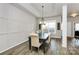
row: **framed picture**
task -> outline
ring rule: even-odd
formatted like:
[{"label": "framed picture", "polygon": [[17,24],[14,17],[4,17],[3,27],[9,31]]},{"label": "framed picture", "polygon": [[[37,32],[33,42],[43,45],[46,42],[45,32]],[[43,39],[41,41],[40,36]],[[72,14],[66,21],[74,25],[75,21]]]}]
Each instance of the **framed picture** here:
[{"label": "framed picture", "polygon": [[39,30],[41,30],[41,24],[39,24]]},{"label": "framed picture", "polygon": [[57,30],[60,30],[60,23],[57,23]]}]

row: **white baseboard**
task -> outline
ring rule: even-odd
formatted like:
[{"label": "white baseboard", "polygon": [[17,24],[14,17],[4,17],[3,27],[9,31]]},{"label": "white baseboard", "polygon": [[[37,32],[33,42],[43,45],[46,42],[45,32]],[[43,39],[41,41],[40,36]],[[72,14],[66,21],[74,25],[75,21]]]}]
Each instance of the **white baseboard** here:
[{"label": "white baseboard", "polygon": [[74,38],[74,36],[66,36],[69,37]]},{"label": "white baseboard", "polygon": [[51,38],[61,38],[61,36],[51,36]]}]

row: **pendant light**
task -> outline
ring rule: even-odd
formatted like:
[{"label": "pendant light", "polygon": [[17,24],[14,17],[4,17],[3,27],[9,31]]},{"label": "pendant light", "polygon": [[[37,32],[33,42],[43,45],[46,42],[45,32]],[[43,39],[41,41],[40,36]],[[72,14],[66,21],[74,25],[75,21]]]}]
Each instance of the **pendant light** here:
[{"label": "pendant light", "polygon": [[45,24],[44,21],[44,5],[42,3],[42,14],[40,23],[43,25]]}]

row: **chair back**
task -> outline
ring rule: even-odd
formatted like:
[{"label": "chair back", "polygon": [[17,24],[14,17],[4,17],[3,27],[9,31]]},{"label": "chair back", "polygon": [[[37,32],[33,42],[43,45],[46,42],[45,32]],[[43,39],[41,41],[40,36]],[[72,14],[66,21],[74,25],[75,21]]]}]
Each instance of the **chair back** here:
[{"label": "chair back", "polygon": [[49,34],[48,39],[48,43],[50,43],[51,42],[50,33]]},{"label": "chair back", "polygon": [[37,46],[39,43],[39,39],[38,35],[32,35],[31,38],[31,45],[33,46]]}]

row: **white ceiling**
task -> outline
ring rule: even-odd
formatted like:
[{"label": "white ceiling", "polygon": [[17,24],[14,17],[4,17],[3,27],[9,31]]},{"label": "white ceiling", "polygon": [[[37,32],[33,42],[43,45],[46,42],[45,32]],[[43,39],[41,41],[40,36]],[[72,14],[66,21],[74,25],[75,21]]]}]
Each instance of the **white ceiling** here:
[{"label": "white ceiling", "polygon": [[[44,7],[44,16],[46,17],[55,16],[62,15],[62,6],[64,3],[63,4],[61,3],[43,3]],[[32,12],[39,14],[35,16],[40,17],[41,17],[42,13],[41,15],[42,11],[42,4],[40,3],[29,3],[29,4],[31,7],[32,8],[28,7],[30,12],[31,9],[31,12]],[[66,3],[64,4],[67,4],[68,8],[68,15],[70,15],[72,13],[77,12],[78,14],[79,10],[79,3]],[[23,5],[25,8],[28,4],[27,3]],[[34,10],[35,11],[32,10],[33,8]],[[21,3],[20,5],[22,5]],[[26,9],[27,9],[28,8],[26,8]]]},{"label": "white ceiling", "polygon": [[[43,8],[44,12],[44,16],[47,17],[52,16],[56,16],[61,14],[61,5],[63,4],[55,4],[49,3],[45,3],[44,5],[43,3],[44,7],[44,10]],[[42,14],[42,4],[39,3],[40,4],[30,4],[33,6],[39,11],[42,16],[41,12]]]}]

